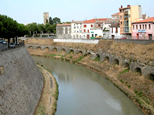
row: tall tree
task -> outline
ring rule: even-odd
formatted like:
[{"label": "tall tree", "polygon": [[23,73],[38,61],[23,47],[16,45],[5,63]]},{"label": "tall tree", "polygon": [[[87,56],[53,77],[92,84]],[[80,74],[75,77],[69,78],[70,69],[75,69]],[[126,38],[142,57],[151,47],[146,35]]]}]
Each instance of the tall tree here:
[{"label": "tall tree", "polygon": [[56,17],[54,18],[53,19],[53,24],[57,24],[61,22],[60,19],[61,18]]},{"label": "tall tree", "polygon": [[53,22],[52,17],[49,17],[49,21],[50,25],[53,25]]}]

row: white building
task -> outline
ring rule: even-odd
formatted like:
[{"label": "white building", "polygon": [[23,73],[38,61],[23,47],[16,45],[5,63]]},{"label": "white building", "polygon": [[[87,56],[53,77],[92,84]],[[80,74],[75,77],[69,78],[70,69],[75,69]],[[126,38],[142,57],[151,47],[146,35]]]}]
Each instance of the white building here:
[{"label": "white building", "polygon": [[112,39],[119,39],[123,37],[124,36],[120,35],[120,26],[119,22],[113,22],[110,27],[110,33],[109,38]]},{"label": "white building", "polygon": [[82,21],[73,21],[72,19],[71,26],[71,38],[74,39],[81,39],[82,37]]}]

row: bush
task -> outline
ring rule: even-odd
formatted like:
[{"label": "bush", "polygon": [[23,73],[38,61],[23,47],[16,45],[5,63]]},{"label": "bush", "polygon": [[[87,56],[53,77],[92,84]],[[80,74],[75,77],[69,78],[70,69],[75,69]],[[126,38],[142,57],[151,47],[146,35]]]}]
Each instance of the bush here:
[{"label": "bush", "polygon": [[125,82],[121,79],[120,81],[123,83]]},{"label": "bush", "polygon": [[132,85],[128,85],[128,88],[132,87],[130,86]]},{"label": "bush", "polygon": [[138,91],[135,89],[134,90],[134,91],[137,95]]},{"label": "bush", "polygon": [[119,73],[122,74],[129,72],[129,69],[126,69],[121,72]]}]

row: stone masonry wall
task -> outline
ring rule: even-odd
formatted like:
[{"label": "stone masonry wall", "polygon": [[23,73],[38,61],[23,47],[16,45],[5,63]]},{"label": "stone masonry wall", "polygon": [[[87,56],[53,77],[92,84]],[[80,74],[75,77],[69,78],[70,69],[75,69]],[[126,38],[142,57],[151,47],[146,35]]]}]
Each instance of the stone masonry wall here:
[{"label": "stone masonry wall", "polygon": [[38,103],[40,98],[43,86],[43,77],[41,73],[34,62],[30,55],[24,46],[19,48],[18,48],[4,52],[0,55],[0,115],[31,115],[33,114]]}]

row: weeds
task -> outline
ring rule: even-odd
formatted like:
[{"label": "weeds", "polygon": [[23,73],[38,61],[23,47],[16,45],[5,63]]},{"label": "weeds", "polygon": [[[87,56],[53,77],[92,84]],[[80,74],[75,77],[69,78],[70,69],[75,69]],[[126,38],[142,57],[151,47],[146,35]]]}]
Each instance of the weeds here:
[{"label": "weeds", "polygon": [[79,59],[76,60],[76,62],[81,61],[84,57],[85,56],[80,56]]},{"label": "weeds", "polygon": [[126,69],[122,71],[119,73],[122,74],[129,72],[129,69]]},{"label": "weeds", "polygon": [[95,61],[100,61],[100,57],[99,56],[94,59],[92,60]]}]

